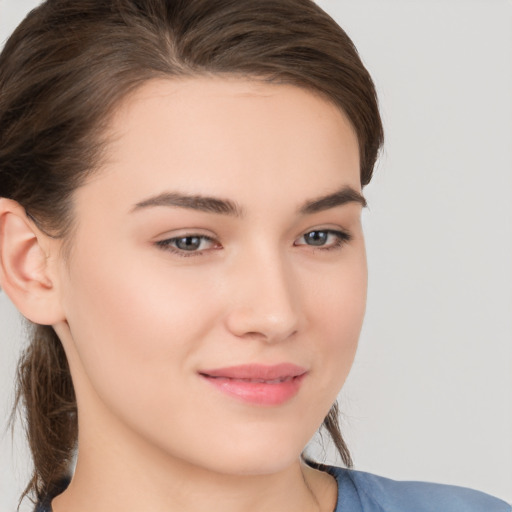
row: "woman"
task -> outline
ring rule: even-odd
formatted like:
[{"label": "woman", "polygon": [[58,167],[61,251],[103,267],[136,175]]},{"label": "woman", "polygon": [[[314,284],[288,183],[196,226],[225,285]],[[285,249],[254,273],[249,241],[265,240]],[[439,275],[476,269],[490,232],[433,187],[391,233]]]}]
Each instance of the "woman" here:
[{"label": "woman", "polygon": [[[366,287],[366,263],[360,216],[365,203],[362,188],[369,182],[383,135],[373,84],[346,34],[310,0],[264,1],[54,1],[45,2],[20,25],[0,56],[0,145],[0,284],[23,315],[34,325],[33,339],[20,365],[20,399],[25,404],[35,472],[27,491],[35,494],[38,510],[246,510],[477,510],[510,510],[505,503],[475,491],[424,484],[401,484],[363,473],[320,466],[301,457],[304,446],[323,422],[348,467],[352,461],[338,428],[335,399],[351,367],[364,312]],[[70,468],[76,446],[79,454],[70,484]]]}]

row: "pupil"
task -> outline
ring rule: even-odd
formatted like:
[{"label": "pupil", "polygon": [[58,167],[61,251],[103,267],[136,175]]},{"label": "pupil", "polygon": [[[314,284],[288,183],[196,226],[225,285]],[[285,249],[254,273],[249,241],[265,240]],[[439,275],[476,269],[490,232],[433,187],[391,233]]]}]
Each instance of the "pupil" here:
[{"label": "pupil", "polygon": [[306,240],[308,244],[313,245],[320,246],[325,244],[327,239],[327,233],[324,231],[315,231],[308,233],[306,236]]},{"label": "pupil", "polygon": [[189,237],[185,237],[177,239],[176,241],[176,245],[179,249],[189,251],[195,250],[199,248],[201,241],[200,237],[190,236]]}]

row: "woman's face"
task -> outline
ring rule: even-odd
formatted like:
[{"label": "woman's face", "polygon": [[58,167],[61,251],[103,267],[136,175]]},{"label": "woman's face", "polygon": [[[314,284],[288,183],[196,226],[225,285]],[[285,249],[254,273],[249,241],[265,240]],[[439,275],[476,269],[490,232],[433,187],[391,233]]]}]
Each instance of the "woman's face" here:
[{"label": "woman's face", "polygon": [[112,121],[106,162],[100,171],[74,194],[76,223],[70,257],[58,266],[64,321],[56,326],[69,358],[80,410],[80,443],[104,455],[136,449],[224,473],[253,474],[275,471],[294,462],[327,414],[348,373],[353,360],[365,308],[366,262],[360,219],[362,205],[357,138],[344,115],[324,99],[300,88],[236,79],[199,78],[182,81],[155,81],[146,84],[122,104]]}]

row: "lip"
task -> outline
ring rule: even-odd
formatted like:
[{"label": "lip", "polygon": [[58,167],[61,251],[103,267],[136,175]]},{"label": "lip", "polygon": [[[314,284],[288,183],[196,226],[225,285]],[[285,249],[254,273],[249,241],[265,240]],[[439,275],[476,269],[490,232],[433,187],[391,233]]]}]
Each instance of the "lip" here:
[{"label": "lip", "polygon": [[266,365],[252,364],[204,370],[198,372],[201,377],[222,392],[247,403],[263,405],[281,405],[289,400],[298,393],[301,384],[308,372],[305,368],[291,363],[283,363],[275,365]]}]

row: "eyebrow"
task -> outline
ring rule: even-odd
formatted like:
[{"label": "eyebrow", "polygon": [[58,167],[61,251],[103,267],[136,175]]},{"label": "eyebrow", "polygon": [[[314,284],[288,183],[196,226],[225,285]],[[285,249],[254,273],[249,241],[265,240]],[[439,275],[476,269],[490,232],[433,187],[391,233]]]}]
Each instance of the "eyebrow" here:
[{"label": "eyebrow", "polygon": [[178,207],[197,210],[212,213],[221,214],[238,217],[242,217],[243,213],[241,208],[234,202],[230,200],[204,196],[200,195],[192,195],[170,192],[166,192],[144,200],[136,204],[132,210],[134,211],[149,207],[163,206],[172,207]]},{"label": "eyebrow", "polygon": [[346,186],[333,193],[319,197],[313,200],[307,202],[299,209],[299,213],[304,214],[311,214],[316,213],[347,204],[348,203],[359,203],[364,207],[368,206],[366,200],[362,194],[350,186]]},{"label": "eyebrow", "polygon": [[[132,208],[132,212],[151,207],[156,207],[160,206],[186,208],[200,211],[237,217],[243,217],[243,209],[235,202],[231,200],[199,195],[191,195],[174,192],[164,192],[164,193],[151,197],[139,202]],[[316,213],[354,202],[366,207],[367,203],[363,195],[351,187],[346,186],[335,192],[306,202],[297,210],[300,214],[304,215]]]}]

